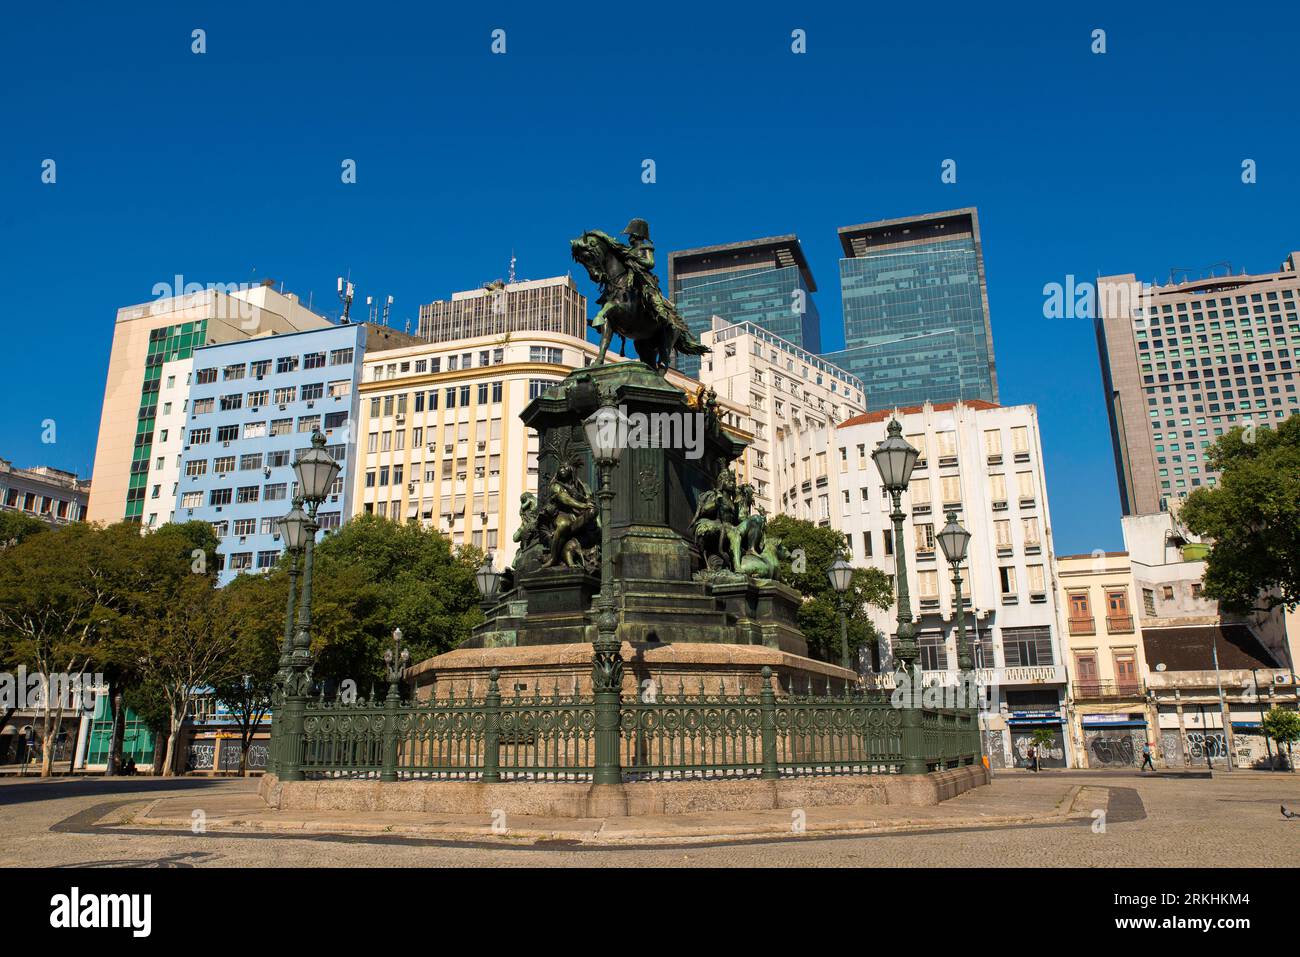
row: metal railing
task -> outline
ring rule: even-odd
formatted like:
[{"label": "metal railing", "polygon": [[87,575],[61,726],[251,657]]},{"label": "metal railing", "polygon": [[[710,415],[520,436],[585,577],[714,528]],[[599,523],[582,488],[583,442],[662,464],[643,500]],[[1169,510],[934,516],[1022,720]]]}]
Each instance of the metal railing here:
[{"label": "metal railing", "polygon": [[[767,668],[760,694],[699,691],[649,694],[618,704],[618,751],[623,780],[669,780],[894,773],[959,767],[979,761],[979,737],[974,711],[894,707],[886,696],[856,690],[840,695],[776,694]],[[597,702],[589,695],[533,692],[502,697],[494,671],[485,696],[402,702],[392,692],[386,700],[315,700],[304,702],[300,735],[279,735],[273,745],[281,771],[296,766],[307,779],[373,778],[382,780],[583,781],[592,779],[596,760]]]}]

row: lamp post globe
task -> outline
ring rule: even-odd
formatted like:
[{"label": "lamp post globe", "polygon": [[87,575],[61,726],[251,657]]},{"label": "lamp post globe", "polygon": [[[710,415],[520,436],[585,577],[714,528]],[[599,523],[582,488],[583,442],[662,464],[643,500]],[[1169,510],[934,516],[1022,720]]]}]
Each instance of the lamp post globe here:
[{"label": "lamp post globe", "polygon": [[881,441],[872,453],[872,457],[882,478],[885,487],[892,492],[906,490],[920,452],[901,437],[902,428],[897,419],[892,419],[887,429],[887,438]]},{"label": "lamp post globe", "polygon": [[584,432],[594,460],[599,464],[616,465],[621,455],[626,434],[625,417],[618,407],[611,404],[605,404],[583,421]]},{"label": "lamp post globe", "polygon": [[843,559],[839,557],[830,567],[828,571],[828,577],[832,587],[837,594],[837,601],[839,617],[841,645],[841,666],[846,669],[851,669],[849,653],[847,631],[847,609],[845,597],[851,582],[853,567]]},{"label": "lamp post globe", "polygon": [[948,511],[946,515],[947,523],[937,536],[940,547],[947,561],[953,565],[959,565],[965,560],[971,535],[956,520],[956,511]]},{"label": "lamp post globe", "polygon": [[493,568],[493,555],[489,553],[485,556],[483,564],[475,571],[475,582],[485,608],[490,606],[498,591],[502,574]]},{"label": "lamp post globe", "polygon": [[310,522],[309,517],[303,509],[301,499],[295,499],[291,511],[276,521],[289,551],[297,552],[305,546],[307,535],[307,527]]},{"label": "lamp post globe", "polygon": [[318,504],[324,501],[341,467],[325,449],[325,436],[319,431],[314,431],[311,440],[312,447],[298,457],[294,464],[294,468],[301,496],[309,504]]},{"label": "lamp post globe", "polygon": [[848,590],[851,580],[853,570],[851,565],[841,558],[833,563],[828,571],[828,577],[833,588],[838,594],[842,595]]}]

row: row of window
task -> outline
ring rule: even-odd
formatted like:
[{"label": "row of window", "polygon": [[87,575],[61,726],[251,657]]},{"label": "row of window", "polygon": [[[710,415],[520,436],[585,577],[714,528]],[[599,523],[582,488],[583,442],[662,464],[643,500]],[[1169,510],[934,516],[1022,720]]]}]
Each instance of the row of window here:
[{"label": "row of window", "polygon": [[352,383],[350,379],[304,384],[300,386],[277,387],[272,390],[257,390],[246,393],[238,392],[219,396],[194,399],[191,411],[194,416],[220,411],[231,411],[247,408],[254,410],[272,404],[283,406],[296,401],[316,401],[328,396],[332,398],[343,398],[351,395]]},{"label": "row of window", "polygon": [[[307,370],[329,366],[351,365],[354,360],[354,349],[350,347],[332,350],[327,353],[323,351],[247,362],[234,363],[222,367],[220,371],[223,381],[239,380],[248,377],[259,379],[271,373],[273,366],[275,374],[284,374],[297,371],[300,367]],[[215,367],[206,367],[195,370],[194,381],[199,385],[217,382],[219,370]]]},{"label": "row of window", "polygon": [[[296,432],[309,434],[323,429],[326,433],[344,427],[348,420],[348,412],[342,411],[328,413],[323,416],[319,414],[299,416],[296,420],[292,417],[235,424],[222,425],[215,429],[215,441],[227,443],[243,439],[253,439],[292,434]],[[213,441],[214,431],[211,427],[193,427],[188,430],[187,447],[207,444]]]}]

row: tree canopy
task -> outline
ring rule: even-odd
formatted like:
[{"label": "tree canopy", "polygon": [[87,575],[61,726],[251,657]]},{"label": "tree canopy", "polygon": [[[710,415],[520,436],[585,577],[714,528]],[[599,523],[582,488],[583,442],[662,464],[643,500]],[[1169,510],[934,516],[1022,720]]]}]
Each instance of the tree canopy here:
[{"label": "tree canopy", "polygon": [[1235,612],[1300,604],[1300,416],[1292,416],[1272,428],[1237,428],[1221,437],[1208,451],[1206,465],[1221,473],[1217,486],[1195,489],[1183,504],[1178,515],[1190,531],[1213,541],[1204,579],[1206,595],[1219,601],[1224,609]]},{"label": "tree canopy", "polygon": [[[843,533],[783,514],[770,518],[767,533],[779,538],[792,553],[802,552],[803,561],[781,566],[781,579],[804,595],[805,601],[799,611],[799,625],[805,636],[811,657],[830,662],[839,662],[841,657],[838,603],[840,597],[829,583],[828,570],[837,559],[849,557]],[[878,568],[855,568],[845,597],[848,607],[848,641],[851,661],[857,662],[858,648],[872,649],[880,636],[864,612],[868,604],[887,609],[893,601],[891,579]]]}]

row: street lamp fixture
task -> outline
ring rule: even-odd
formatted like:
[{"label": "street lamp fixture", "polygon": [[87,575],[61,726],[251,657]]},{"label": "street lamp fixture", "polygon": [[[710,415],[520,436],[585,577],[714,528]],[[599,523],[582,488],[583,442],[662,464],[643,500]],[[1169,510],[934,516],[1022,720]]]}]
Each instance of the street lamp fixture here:
[{"label": "street lamp fixture", "polygon": [[622,453],[626,431],[621,426],[622,414],[608,395],[599,409],[584,421],[584,430],[600,479],[597,495],[601,518],[601,585],[596,604],[597,639],[593,643],[593,693],[596,715],[594,784],[621,784],[622,778],[619,760],[619,714],[623,669],[613,586],[613,561],[611,537],[613,489],[612,474]]},{"label": "street lamp fixture", "polygon": [[916,634],[911,612],[908,588],[903,520],[906,516],[901,507],[901,495],[907,489],[913,469],[920,453],[901,437],[902,427],[896,418],[891,420],[887,428],[887,437],[878,444],[872,455],[886,490],[891,495],[897,590],[897,628],[894,649],[896,663],[909,675],[913,672],[917,655]]},{"label": "street lamp fixture", "polygon": [[850,585],[853,571],[852,566],[840,557],[829,567],[828,576],[831,585],[837,594],[837,601],[840,623],[841,653],[841,664],[843,668],[850,669],[850,662],[847,633],[847,607],[845,597]]},{"label": "street lamp fixture", "polygon": [[[282,779],[288,781],[304,779],[298,755],[301,746],[305,705],[312,685],[311,625],[314,543],[318,527],[316,517],[319,506],[325,501],[341,467],[325,449],[325,436],[317,429],[312,435],[310,449],[299,455],[294,465],[301,502],[295,500],[294,507],[281,523],[287,546],[297,541],[304,552],[302,596],[298,607],[296,632],[289,657],[284,692],[285,728],[282,743],[287,759],[282,768]],[[301,519],[304,503],[306,521]]]},{"label": "street lamp fixture", "polygon": [[489,553],[485,556],[483,564],[475,571],[475,582],[482,600],[482,606],[485,612],[490,608],[498,591],[502,574],[493,568],[493,555]]}]

